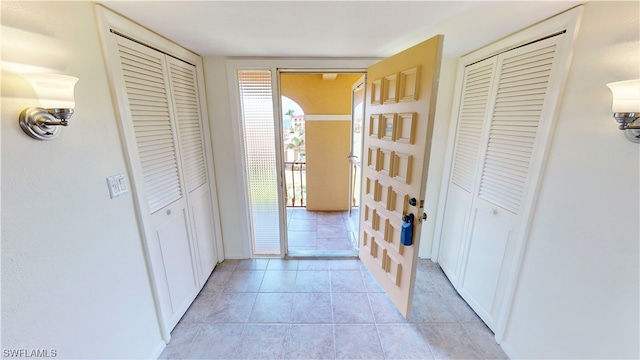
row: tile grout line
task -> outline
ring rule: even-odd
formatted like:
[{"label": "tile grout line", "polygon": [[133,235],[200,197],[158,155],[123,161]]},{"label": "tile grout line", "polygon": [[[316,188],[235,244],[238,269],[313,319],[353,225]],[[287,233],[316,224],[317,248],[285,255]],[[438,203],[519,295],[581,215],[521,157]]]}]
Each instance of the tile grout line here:
[{"label": "tile grout line", "polygon": [[[196,339],[202,330],[203,329],[203,325],[201,324],[197,324],[198,328],[198,330],[189,343],[189,344],[185,353],[184,357],[188,357],[186,356],[190,353],[194,343]],[[169,345],[168,343],[167,346]],[[166,350],[166,345],[165,348]]]},{"label": "tile grout line", "polygon": [[335,320],[333,304],[333,296],[332,275],[332,271],[330,263],[326,261],[327,270],[329,274],[329,289],[330,301],[331,319],[333,347],[333,358],[337,360],[337,346],[335,326]]},{"label": "tile grout line", "polygon": [[240,335],[240,340],[233,354],[233,357],[231,358],[237,358],[238,352],[240,351],[242,344],[242,340],[245,334],[245,332],[247,328],[247,323],[243,323],[242,326],[243,326],[242,331]]},{"label": "tile grout line", "polygon": [[365,280],[364,278],[364,274],[361,267],[360,266],[360,271],[362,280],[363,282],[365,293],[366,294],[370,309],[373,319],[374,323],[373,324],[375,328],[378,340],[379,345],[382,352],[383,359],[387,359],[387,355],[384,346],[383,346],[380,334],[380,330],[378,326],[378,320],[374,311],[371,303],[371,299],[369,295],[370,293]]},{"label": "tile grout line", "polygon": [[428,346],[431,353],[432,359],[437,359],[436,355],[430,342],[427,337],[422,328],[422,324],[416,324],[420,333]]}]

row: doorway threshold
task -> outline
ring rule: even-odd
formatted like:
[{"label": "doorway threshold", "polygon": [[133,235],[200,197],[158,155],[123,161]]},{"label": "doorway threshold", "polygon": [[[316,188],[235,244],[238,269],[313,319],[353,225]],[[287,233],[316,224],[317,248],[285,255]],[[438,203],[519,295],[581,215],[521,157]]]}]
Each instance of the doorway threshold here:
[{"label": "doorway threshold", "polygon": [[291,250],[286,254],[285,259],[296,260],[314,259],[321,260],[350,259],[359,259],[357,251],[353,250]]}]

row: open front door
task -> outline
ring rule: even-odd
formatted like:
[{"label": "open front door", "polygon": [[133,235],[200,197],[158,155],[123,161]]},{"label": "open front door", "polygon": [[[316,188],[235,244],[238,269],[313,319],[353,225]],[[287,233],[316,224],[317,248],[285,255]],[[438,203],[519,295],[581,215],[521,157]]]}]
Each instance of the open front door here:
[{"label": "open front door", "polygon": [[402,314],[407,318],[412,302],[420,235],[420,220],[423,215],[423,204],[430,150],[443,36],[437,36],[368,67],[367,80],[367,92],[363,157],[363,187],[361,203],[359,256]]}]

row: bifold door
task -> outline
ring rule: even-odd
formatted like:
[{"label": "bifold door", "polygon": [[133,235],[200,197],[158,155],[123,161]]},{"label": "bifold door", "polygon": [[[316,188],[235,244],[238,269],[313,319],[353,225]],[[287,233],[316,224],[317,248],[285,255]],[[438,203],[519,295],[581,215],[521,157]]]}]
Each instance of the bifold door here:
[{"label": "bifold door", "polygon": [[528,199],[533,196],[532,179],[541,169],[541,155],[548,131],[540,131],[549,128],[552,98],[550,92],[558,72],[553,70],[561,60],[556,49],[566,35],[560,34],[500,54],[469,66],[465,70],[455,144],[442,230],[439,263],[458,291],[489,327],[495,330],[504,305],[505,293],[510,276],[513,272],[519,235],[525,220],[523,216],[528,210]]},{"label": "bifold door", "polygon": [[106,38],[107,57],[120,114],[120,120],[142,227],[145,235],[145,247],[164,330],[170,332],[195,298],[217,262],[215,213],[208,157],[208,128],[203,121],[196,66],[112,32]]}]

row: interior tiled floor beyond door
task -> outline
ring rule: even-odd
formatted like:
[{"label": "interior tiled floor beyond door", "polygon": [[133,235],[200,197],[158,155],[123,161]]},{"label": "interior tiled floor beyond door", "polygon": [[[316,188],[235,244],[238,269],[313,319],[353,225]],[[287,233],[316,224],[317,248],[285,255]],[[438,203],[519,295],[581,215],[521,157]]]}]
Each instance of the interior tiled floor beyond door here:
[{"label": "interior tiled floor beyond door", "polygon": [[255,359],[479,359],[507,358],[493,338],[493,334],[458,295],[437,265],[429,260],[422,260],[417,271],[416,289],[412,314],[407,321],[400,315],[359,260],[228,260],[218,265],[200,294],[172,333],[172,338],[160,358]]},{"label": "interior tiled floor beyond door", "polygon": [[[357,224],[352,219],[357,219],[354,214],[350,219],[348,211],[325,212],[309,211],[304,208],[298,208],[288,207],[287,212],[288,254],[294,254],[325,255],[337,251],[351,251],[355,254],[357,247]],[[355,211],[357,214],[357,207]]]}]

